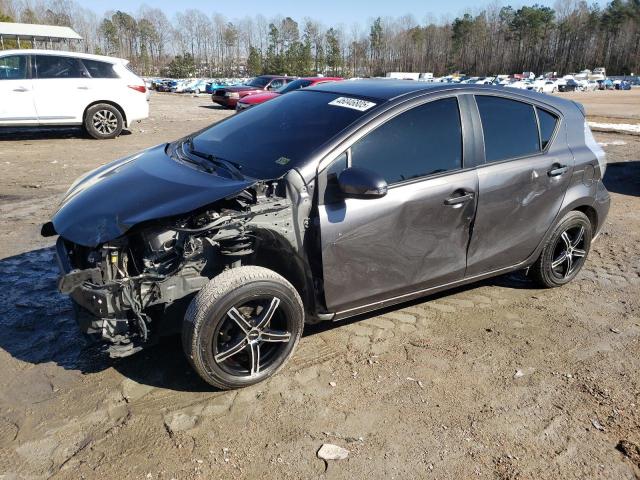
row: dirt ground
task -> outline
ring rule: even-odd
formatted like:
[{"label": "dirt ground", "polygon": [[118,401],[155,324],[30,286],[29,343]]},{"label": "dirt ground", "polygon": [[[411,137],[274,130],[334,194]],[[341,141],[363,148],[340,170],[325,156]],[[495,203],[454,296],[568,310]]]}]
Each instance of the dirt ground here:
[{"label": "dirt ground", "polygon": [[[640,136],[597,133],[610,161],[605,181],[612,195],[612,208],[602,235],[593,246],[587,264],[575,282],[557,290],[538,290],[522,275],[505,276],[350,321],[308,328],[292,361],[279,375],[257,386],[234,392],[217,392],[199,380],[186,363],[178,338],[172,337],[142,354],[114,362],[96,359],[77,332],[68,300],[55,291],[57,272],[50,240],[39,237],[39,226],[51,216],[59,198],[78,174],[140,149],[180,137],[231,113],[212,107],[209,98],[156,94],[151,99],[152,117],[114,141],[95,141],[84,137],[78,130],[0,131],[0,459],[0,479],[55,478],[207,479],[228,478],[353,478],[640,479]],[[586,105],[589,116],[636,119],[640,114],[640,90],[574,95]],[[348,459],[326,463],[315,455],[322,443],[337,444],[349,450]]]}]

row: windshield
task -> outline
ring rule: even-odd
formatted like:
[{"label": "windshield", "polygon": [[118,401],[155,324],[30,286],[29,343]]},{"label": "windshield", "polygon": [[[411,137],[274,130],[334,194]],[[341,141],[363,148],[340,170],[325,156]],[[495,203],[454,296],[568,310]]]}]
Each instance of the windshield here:
[{"label": "windshield", "polygon": [[267,77],[256,77],[249,80],[245,83],[245,85],[259,88],[263,88],[268,84],[270,79]]},{"label": "windshield", "polygon": [[193,147],[197,151],[223,159],[236,165],[243,174],[258,179],[275,179],[283,175],[290,169],[301,165],[318,148],[371,109],[376,104],[369,104],[364,111],[339,105],[329,105],[341,95],[316,91],[300,90],[276,98],[218,123],[200,133],[193,138]]},{"label": "windshield", "polygon": [[311,80],[300,79],[293,81],[277,90],[277,93],[283,94],[309,86],[312,82]]}]

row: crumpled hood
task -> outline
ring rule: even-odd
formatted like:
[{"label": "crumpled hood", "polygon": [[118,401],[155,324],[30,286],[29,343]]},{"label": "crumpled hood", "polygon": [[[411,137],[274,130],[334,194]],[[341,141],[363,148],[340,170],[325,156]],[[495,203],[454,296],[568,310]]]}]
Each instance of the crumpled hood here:
[{"label": "crumpled hood", "polygon": [[52,220],[56,232],[66,239],[81,245],[92,247],[119,237],[132,227],[142,222],[186,213],[239,192],[255,183],[254,179],[242,180],[232,180],[199,170],[178,162],[167,156],[163,144],[113,162],[99,168],[78,179],[67,192]]}]

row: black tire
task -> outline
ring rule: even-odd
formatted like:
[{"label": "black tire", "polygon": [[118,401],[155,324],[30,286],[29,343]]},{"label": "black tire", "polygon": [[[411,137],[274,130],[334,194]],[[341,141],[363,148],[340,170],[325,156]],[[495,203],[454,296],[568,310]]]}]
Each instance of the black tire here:
[{"label": "black tire", "polygon": [[[255,384],[275,374],[286,362],[293,353],[303,331],[304,319],[304,308],[298,291],[284,278],[270,269],[254,266],[244,266],[227,270],[212,279],[193,299],[186,313],[182,331],[183,348],[189,361],[198,374],[209,384],[222,389],[235,389]],[[267,322],[260,327],[261,320]]]},{"label": "black tire", "polygon": [[549,288],[562,286],[575,278],[584,264],[589,253],[593,232],[593,228],[589,219],[584,213],[577,211],[571,211],[560,221],[545,244],[539,258],[531,268],[531,275],[541,286]]},{"label": "black tire", "polygon": [[89,135],[96,139],[113,139],[120,135],[124,127],[124,120],[120,111],[112,105],[108,104],[96,104],[87,109],[84,120],[84,126]]}]

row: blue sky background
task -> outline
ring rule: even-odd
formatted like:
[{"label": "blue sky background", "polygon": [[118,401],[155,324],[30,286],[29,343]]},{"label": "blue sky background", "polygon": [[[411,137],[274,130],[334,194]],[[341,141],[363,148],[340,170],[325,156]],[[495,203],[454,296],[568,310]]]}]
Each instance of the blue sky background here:
[{"label": "blue sky background", "polygon": [[[488,5],[490,1],[454,0],[426,1],[422,0],[292,0],[234,0],[201,1],[191,0],[157,0],[144,2],[128,0],[81,0],[79,3],[101,15],[108,10],[121,10],[135,14],[140,6],[146,3],[149,6],[162,9],[170,19],[178,12],[190,8],[196,8],[208,14],[219,13],[231,19],[262,14],[268,18],[276,15],[289,16],[297,20],[307,16],[326,24],[337,24],[342,23],[348,26],[354,23],[367,24],[369,20],[378,16],[399,17],[406,14],[412,14],[420,23],[430,14],[437,21],[446,16],[451,20],[469,10],[477,11]],[[536,3],[553,7],[555,0],[538,0],[537,2],[501,1],[499,5],[510,5],[516,8],[526,4]]]}]

